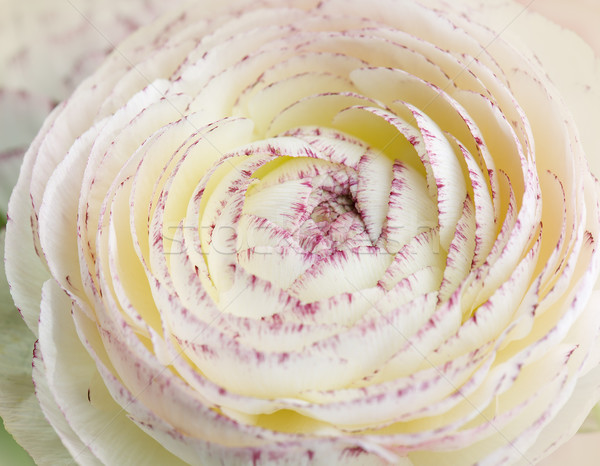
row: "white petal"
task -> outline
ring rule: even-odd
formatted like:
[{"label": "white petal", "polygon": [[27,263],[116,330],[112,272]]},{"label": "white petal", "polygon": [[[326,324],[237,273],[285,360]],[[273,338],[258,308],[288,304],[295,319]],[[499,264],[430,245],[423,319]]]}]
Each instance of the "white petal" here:
[{"label": "white petal", "polygon": [[17,181],[20,168],[23,161],[23,152],[18,150],[9,152],[0,153],[0,229],[6,224],[6,214],[11,193]]},{"label": "white petal", "polygon": [[[3,261],[0,261],[0,371],[0,413],[6,428],[39,464],[53,464],[70,461],[71,457],[62,444],[56,433],[44,416],[34,392],[32,377],[32,359],[35,337],[24,323],[12,301],[4,275]],[[4,230],[0,230],[0,253],[4,253]]]}]

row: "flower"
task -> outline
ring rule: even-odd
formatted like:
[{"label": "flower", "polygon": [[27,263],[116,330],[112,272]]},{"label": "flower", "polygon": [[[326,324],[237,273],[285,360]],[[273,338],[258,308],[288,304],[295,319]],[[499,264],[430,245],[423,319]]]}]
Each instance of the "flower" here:
[{"label": "flower", "polygon": [[[589,173],[574,124],[538,62],[498,37],[499,26],[478,24],[479,10],[437,2],[306,1],[296,2],[233,3],[225,6],[192,6],[135,33],[47,119],[28,152],[11,202],[6,243],[6,269],[15,302],[37,339],[32,373],[41,409],[70,454],[77,462],[183,462],[208,464],[347,463],[353,460],[375,464],[494,464],[538,461],[575,432],[599,396],[598,323],[592,290],[598,274],[598,213],[596,180]],[[518,17],[519,8],[502,3],[495,18]]]}]

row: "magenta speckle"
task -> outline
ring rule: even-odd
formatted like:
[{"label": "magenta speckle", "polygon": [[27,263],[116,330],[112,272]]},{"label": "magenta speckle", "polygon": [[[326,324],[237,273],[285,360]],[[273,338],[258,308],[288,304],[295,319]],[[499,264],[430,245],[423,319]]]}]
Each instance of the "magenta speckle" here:
[{"label": "magenta speckle", "polygon": [[363,448],[359,446],[358,446],[347,448],[343,451],[347,454],[352,457],[357,457],[366,452]]}]

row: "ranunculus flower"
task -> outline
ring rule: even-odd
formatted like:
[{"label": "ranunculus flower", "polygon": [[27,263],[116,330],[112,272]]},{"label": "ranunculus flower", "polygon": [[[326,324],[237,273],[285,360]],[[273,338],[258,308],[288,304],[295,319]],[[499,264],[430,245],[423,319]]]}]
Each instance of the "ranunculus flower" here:
[{"label": "ranunculus flower", "polygon": [[[468,1],[452,6],[441,1],[284,1],[192,5],[136,32],[48,118],[28,151],[11,201],[6,234],[6,270],[14,301],[37,340],[32,358],[36,399],[25,399],[22,405],[39,406],[66,449],[44,456],[56,438],[49,434],[27,445],[37,462],[56,462],[68,454],[78,463],[231,464],[530,464],[539,461],[575,433],[600,395],[600,316],[593,288],[598,275],[599,189],[587,166],[584,152],[597,149],[584,123],[581,139],[571,115],[535,55],[503,39],[523,15],[523,7],[505,2],[484,7]],[[527,25],[552,28],[534,16]],[[577,75],[586,84],[592,71]]]}]

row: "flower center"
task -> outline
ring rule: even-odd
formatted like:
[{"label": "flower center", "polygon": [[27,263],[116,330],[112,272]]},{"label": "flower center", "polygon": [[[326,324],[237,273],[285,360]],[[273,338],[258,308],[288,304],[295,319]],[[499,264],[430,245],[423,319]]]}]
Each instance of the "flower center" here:
[{"label": "flower center", "polygon": [[300,226],[294,235],[294,237],[305,251],[324,256],[336,251],[353,248],[362,245],[371,245],[363,220],[356,208],[354,200],[348,188],[341,186],[342,193],[327,189],[319,189],[320,200],[310,215]]}]

